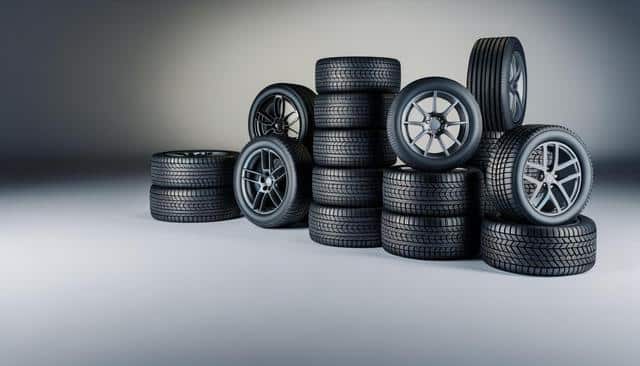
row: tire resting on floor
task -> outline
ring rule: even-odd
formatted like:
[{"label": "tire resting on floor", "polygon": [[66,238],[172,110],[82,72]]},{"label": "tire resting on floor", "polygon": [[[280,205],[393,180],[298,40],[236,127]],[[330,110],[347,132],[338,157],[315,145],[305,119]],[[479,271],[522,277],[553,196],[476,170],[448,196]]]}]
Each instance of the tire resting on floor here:
[{"label": "tire resting on floor", "polygon": [[198,188],[228,186],[232,185],[233,181],[233,168],[239,153],[233,151],[211,150],[186,150],[184,151],[172,151],[157,153],[152,156],[150,164],[151,166],[151,179],[152,185],[177,188]]},{"label": "tire resting on floor", "polygon": [[401,71],[399,61],[395,59],[379,57],[333,57],[331,58],[324,58],[317,61],[315,69],[316,90],[319,94],[350,92],[369,92],[394,93],[398,91],[400,87]]},{"label": "tire resting on floor", "polygon": [[313,168],[312,181],[312,187],[313,201],[322,205],[346,207],[379,207],[382,202],[382,170],[377,168],[371,169],[358,169],[326,168],[317,166]]},{"label": "tire resting on floor", "polygon": [[315,100],[314,108],[315,124],[318,129],[385,129],[388,111],[395,94],[350,93],[349,93],[342,94],[320,94]]},{"label": "tire resting on floor", "polygon": [[338,247],[363,248],[380,247],[381,243],[380,234],[380,228],[381,208],[349,208],[322,206],[312,202],[309,214],[309,228],[310,238],[314,241],[321,244]]},{"label": "tire resting on floor", "polygon": [[219,221],[238,217],[242,216],[233,196],[233,191],[231,187],[180,189],[152,186],[150,190],[150,209],[152,217],[158,220],[163,221],[185,223],[208,222]]},{"label": "tire resting on floor", "polygon": [[390,166],[395,163],[396,157],[390,145],[386,134],[384,130],[317,130],[314,136],[314,149],[313,154],[314,162],[318,165],[328,167],[361,168],[369,168]]},{"label": "tire resting on floor", "polygon": [[596,260],[597,238],[597,230],[594,221],[585,216],[580,215],[572,223],[554,226],[545,226],[521,224],[484,220],[482,225],[481,240],[481,255],[488,264],[499,269],[515,273],[538,276],[554,276],[571,275],[586,272],[594,266]]},{"label": "tire resting on floor", "polygon": [[383,248],[389,253],[404,257],[419,259],[457,259],[473,257],[477,255],[479,244],[478,239],[478,219],[473,217],[435,217],[402,215],[384,211],[382,215],[381,235]]},{"label": "tire resting on floor", "polygon": [[383,177],[383,205],[386,210],[401,214],[434,216],[438,217],[478,215],[479,190],[482,173],[476,168],[458,168],[452,171],[442,173],[418,171],[405,166],[398,166],[385,169]]}]

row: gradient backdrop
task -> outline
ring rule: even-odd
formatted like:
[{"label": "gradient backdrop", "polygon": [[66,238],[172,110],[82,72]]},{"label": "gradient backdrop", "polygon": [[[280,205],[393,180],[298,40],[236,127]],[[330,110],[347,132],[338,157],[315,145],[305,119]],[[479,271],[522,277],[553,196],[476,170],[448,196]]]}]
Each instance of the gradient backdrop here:
[{"label": "gradient backdrop", "polygon": [[[10,366],[97,365],[351,365],[638,365],[640,250],[638,243],[640,131],[639,8],[637,1],[408,1],[317,0],[313,1],[60,1],[3,1],[0,10],[0,364]],[[242,219],[203,225],[174,225],[151,220],[148,210],[148,160],[152,152],[180,148],[241,149],[248,140],[247,116],[252,99],[265,85],[283,80],[313,87],[314,61],[325,56],[364,55],[396,57],[401,61],[403,86],[420,77],[440,75],[465,83],[469,52],[477,37],[515,34],[525,46],[529,80],[527,122],[562,123],[582,135],[593,155],[597,177],[592,203],[586,211],[598,224],[598,261],[594,270],[579,276],[551,279],[516,276],[492,269],[481,261],[423,262],[386,255],[382,249],[344,251],[311,243],[306,229],[263,230]]]}]

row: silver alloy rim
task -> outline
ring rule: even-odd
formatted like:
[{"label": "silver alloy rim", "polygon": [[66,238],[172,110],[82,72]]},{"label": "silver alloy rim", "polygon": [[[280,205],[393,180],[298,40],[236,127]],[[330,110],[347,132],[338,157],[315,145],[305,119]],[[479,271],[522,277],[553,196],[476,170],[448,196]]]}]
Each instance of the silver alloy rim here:
[{"label": "silver alloy rim", "polygon": [[269,148],[263,148],[253,152],[243,163],[241,173],[241,183],[242,195],[245,202],[253,211],[259,214],[267,215],[277,210],[281,205],[285,198],[287,186],[287,171],[280,156],[273,150]]},{"label": "silver alloy rim", "polygon": [[416,153],[424,157],[437,159],[446,158],[456,153],[467,141],[469,137],[469,117],[466,106],[456,97],[450,93],[438,90],[429,90],[415,96],[404,108],[402,114],[402,134],[404,142]]},{"label": "silver alloy rim", "polygon": [[298,140],[301,138],[300,133],[300,114],[292,100],[283,94],[274,94],[267,97],[263,103],[258,107],[255,115],[253,128],[256,136],[276,135],[287,136]]},{"label": "silver alloy rim", "polygon": [[557,216],[563,214],[573,207],[579,196],[582,183],[582,171],[581,164],[574,151],[563,143],[555,141],[549,141],[541,144],[535,148],[527,158],[523,172],[522,181],[529,203],[538,213],[548,216]]},{"label": "silver alloy rim", "polygon": [[523,56],[520,52],[513,52],[510,63],[508,89],[509,87],[509,101],[510,109],[513,120],[517,121],[521,120],[524,113],[524,101],[526,98],[526,73]]}]

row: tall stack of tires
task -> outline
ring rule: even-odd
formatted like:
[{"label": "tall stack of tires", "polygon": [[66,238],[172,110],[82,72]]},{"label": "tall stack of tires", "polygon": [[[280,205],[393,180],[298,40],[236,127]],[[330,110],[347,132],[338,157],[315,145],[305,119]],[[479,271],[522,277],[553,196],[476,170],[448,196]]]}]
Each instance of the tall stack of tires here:
[{"label": "tall stack of tires", "polygon": [[383,184],[382,246],[390,254],[417,259],[459,259],[477,256],[479,229],[479,186],[481,178],[480,170],[464,166],[478,147],[482,131],[482,120],[478,105],[469,91],[453,80],[437,77],[416,80],[404,88],[395,99],[388,115],[387,128],[391,145],[398,157],[408,165],[385,169]]},{"label": "tall stack of tires", "polygon": [[315,74],[317,96],[314,103],[315,130],[313,140],[312,204],[309,213],[309,227],[311,240],[325,245],[356,248],[377,247],[381,245],[380,228],[382,197],[382,168],[393,165],[397,159],[388,141],[385,124],[388,109],[395,95],[400,88],[401,68],[398,60],[378,57],[336,57],[317,60]]},{"label": "tall stack of tires", "polygon": [[150,191],[150,211],[153,218],[161,221],[187,223],[219,221],[239,217],[241,214],[233,195],[233,168],[238,156],[238,152],[215,150],[185,150],[183,151],[171,151],[154,154],[151,159],[151,177],[152,185]]},{"label": "tall stack of tires", "polygon": [[527,72],[523,47],[517,38],[511,37],[481,38],[474,45],[469,62],[467,84],[481,108],[485,131],[479,149],[471,162],[484,171],[483,189],[483,221],[481,231],[481,253],[486,263],[499,269],[522,274],[545,276],[569,275],[585,272],[595,264],[596,252],[596,226],[593,220],[580,214],[589,200],[593,178],[592,163],[584,144],[575,133],[561,126],[547,125],[522,125],[526,107],[527,85]]}]

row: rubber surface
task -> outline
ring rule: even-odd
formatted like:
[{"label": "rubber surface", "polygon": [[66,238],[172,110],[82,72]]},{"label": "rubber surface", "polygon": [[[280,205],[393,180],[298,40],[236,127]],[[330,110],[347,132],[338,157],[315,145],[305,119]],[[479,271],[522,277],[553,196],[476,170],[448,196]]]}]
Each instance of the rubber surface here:
[{"label": "rubber surface", "polygon": [[322,205],[346,207],[379,207],[382,203],[382,169],[358,169],[326,168],[317,166],[313,168],[312,181],[312,193],[313,201]]},{"label": "rubber surface", "polygon": [[[204,150],[187,150],[185,151],[170,151],[153,154],[150,164],[151,166],[151,179],[152,185],[167,187],[182,188],[200,188],[209,187],[230,186],[233,181],[233,168],[239,153],[232,151]],[[187,156],[180,155],[184,153],[190,154],[195,153],[206,153]]]},{"label": "rubber surface", "polygon": [[492,217],[496,217],[499,215],[495,200],[487,186],[486,178],[486,174],[489,162],[496,149],[499,138],[505,133],[500,131],[484,131],[478,149],[472,158],[468,163],[468,165],[477,167],[482,171],[483,175],[481,192],[480,196],[481,210],[483,214]]},{"label": "rubber surface", "polygon": [[581,215],[570,224],[551,226],[541,226],[485,220],[482,225],[481,242],[481,254],[485,262],[493,267],[506,271],[522,274],[538,276],[556,276],[571,275],[586,272],[594,266],[596,260],[597,238],[597,229],[593,220]]},{"label": "rubber surface", "polygon": [[400,89],[401,73],[400,62],[396,59],[377,57],[335,57],[331,58],[324,58],[317,61],[315,69],[315,73],[316,91],[321,94],[330,93],[355,92],[368,92],[395,93]]},{"label": "rubber surface", "polygon": [[314,105],[315,127],[321,129],[382,129],[386,128],[386,120],[389,108],[396,94],[348,93],[344,94],[322,94],[316,97]]},{"label": "rubber surface", "polygon": [[475,168],[461,168],[448,172],[441,173],[418,171],[405,166],[398,166],[385,169],[383,176],[383,205],[386,210],[400,214],[415,215],[438,216],[442,217],[451,216],[464,216],[477,214],[479,206],[479,190],[481,178],[481,172]]},{"label": "rubber surface", "polygon": [[389,253],[404,257],[419,259],[458,259],[474,257],[478,251],[479,244],[478,239],[477,220],[471,217],[434,217],[402,215],[384,211],[382,217],[381,235],[383,248]]},{"label": "rubber surface", "polygon": [[314,142],[313,159],[315,164],[326,167],[372,168],[390,166],[395,163],[396,157],[390,145],[386,134],[384,130],[318,130],[314,135]]},{"label": "rubber surface", "polygon": [[168,188],[152,186],[150,190],[150,209],[152,217],[158,220],[163,221],[185,223],[208,222],[219,221],[238,217],[242,216],[233,195],[233,191],[231,187],[186,189]]},{"label": "rubber surface", "polygon": [[361,248],[379,247],[381,245],[380,232],[381,208],[347,208],[323,206],[313,203],[309,212],[309,228],[310,238],[314,241],[321,244],[338,247]]},{"label": "rubber surface", "polygon": [[[472,49],[468,65],[467,80],[467,86],[479,103],[485,129],[493,131],[507,131],[523,123],[526,112],[526,91],[523,97],[523,107],[524,111],[520,119],[514,120],[509,108],[508,82],[511,57],[514,51],[518,51],[522,55],[526,75],[526,59],[522,45],[516,37],[496,37],[494,38],[483,38],[476,41]],[[528,88],[525,83],[524,88]]]}]

